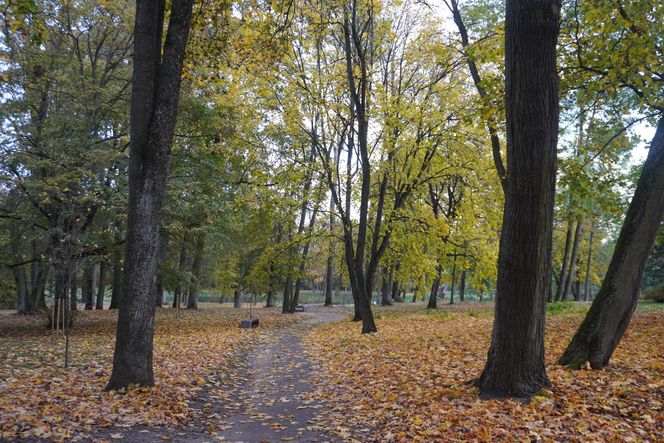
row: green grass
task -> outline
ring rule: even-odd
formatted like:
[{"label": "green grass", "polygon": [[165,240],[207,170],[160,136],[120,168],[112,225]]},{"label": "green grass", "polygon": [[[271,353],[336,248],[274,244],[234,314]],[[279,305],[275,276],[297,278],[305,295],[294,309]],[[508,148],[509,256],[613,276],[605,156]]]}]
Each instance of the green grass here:
[{"label": "green grass", "polygon": [[559,315],[572,314],[584,314],[589,310],[590,304],[586,302],[567,301],[563,302],[556,301],[548,303],[547,304],[546,310],[548,315],[555,316]]}]

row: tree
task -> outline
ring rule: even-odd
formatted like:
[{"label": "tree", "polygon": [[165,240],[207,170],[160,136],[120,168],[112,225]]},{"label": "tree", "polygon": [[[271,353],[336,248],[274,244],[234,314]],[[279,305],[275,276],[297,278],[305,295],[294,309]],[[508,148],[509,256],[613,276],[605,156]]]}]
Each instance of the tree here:
[{"label": "tree", "polygon": [[625,218],[608,271],[600,289],[587,315],[559,361],[563,365],[578,369],[587,361],[593,369],[599,369],[607,365],[614,351],[628,326],[637,304],[647,258],[654,244],[664,213],[664,118],[660,118],[655,135],[653,139],[634,194]]},{"label": "tree", "polygon": [[495,315],[491,344],[486,365],[478,383],[483,395],[529,397],[550,383],[545,371],[544,348],[545,303],[551,288],[551,249],[556,167],[556,149],[558,133],[558,80],[556,68],[556,48],[561,4],[556,0],[528,1],[508,0],[506,4],[505,39],[505,64],[507,143],[507,170],[505,204],[500,244]]},{"label": "tree", "polygon": [[119,312],[112,374],[106,389],[121,389],[133,384],[148,386],[155,385],[152,363],[155,303],[154,291],[157,268],[158,233],[161,207],[167,180],[171,146],[174,133],[180,89],[182,67],[192,15],[193,0],[173,0],[166,37],[162,47],[165,1],[137,2],[134,39],[134,71],[132,81],[128,216],[122,296]]},{"label": "tree", "polygon": [[[584,2],[575,7],[569,40],[573,43],[569,49],[576,63],[570,67],[571,76],[577,76],[586,82],[586,95],[590,97],[607,97],[617,101],[624,101],[636,112],[643,113],[649,119],[657,118],[656,129],[631,202],[627,211],[605,279],[588,313],[559,361],[563,365],[578,368],[588,362],[592,368],[602,368],[607,364],[626,330],[636,307],[646,262],[659,230],[664,212],[664,125],[661,75],[658,61],[663,55],[661,46],[663,9],[658,1],[616,2]],[[596,20],[600,17],[610,16],[611,20]],[[608,43],[613,51],[603,51]]]}]

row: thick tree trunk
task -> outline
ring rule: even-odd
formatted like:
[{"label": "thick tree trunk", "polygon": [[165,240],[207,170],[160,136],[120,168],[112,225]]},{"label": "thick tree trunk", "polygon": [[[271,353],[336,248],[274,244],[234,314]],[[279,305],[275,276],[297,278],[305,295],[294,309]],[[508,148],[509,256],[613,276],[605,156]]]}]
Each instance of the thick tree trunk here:
[{"label": "thick tree trunk", "polygon": [[158,235],[162,203],[166,185],[180,89],[182,67],[191,20],[193,0],[173,0],[171,4],[169,24],[162,52],[163,26],[165,2],[161,1],[137,2],[134,35],[134,68],[133,72],[130,123],[129,186],[128,216],[122,296],[119,311],[112,375],[106,389],[121,389],[133,384],[154,386],[153,354],[154,315],[155,311],[154,290],[157,269]]},{"label": "thick tree trunk", "polygon": [[590,294],[590,289],[589,285],[592,260],[592,252],[595,228],[594,225],[591,225],[588,243],[588,251],[587,256],[585,277],[584,286],[584,291],[583,300],[588,302]]},{"label": "thick tree trunk", "polygon": [[577,259],[580,240],[582,233],[582,227],[583,223],[580,219],[576,225],[574,233],[574,238],[573,245],[570,257],[570,261],[568,274],[565,280],[565,285],[562,296],[563,301],[567,300],[571,289],[575,279],[575,268]]},{"label": "thick tree trunk", "polygon": [[569,257],[570,252],[573,238],[572,231],[573,221],[571,218],[568,221],[567,229],[564,252],[562,260],[560,276],[554,300],[557,301],[563,300],[562,299],[563,294],[566,287],[566,280],[568,271]]},{"label": "thick tree trunk", "polygon": [[234,308],[241,308],[242,299],[241,298],[241,291],[238,289],[237,288],[234,292]]},{"label": "thick tree trunk", "polygon": [[597,369],[606,366],[627,328],[637,304],[646,261],[653,245],[664,214],[664,116],[658,122],[657,129],[651,145],[633,197],[627,212],[608,270],[601,287],[588,313],[560,360],[560,364],[579,369],[585,362],[589,362],[591,367]]},{"label": "thick tree trunk", "polygon": [[466,276],[466,270],[462,271],[459,287],[459,299],[460,303],[465,301],[465,296]]},{"label": "thick tree trunk", "polygon": [[507,177],[503,223],[501,235],[498,268],[497,291],[492,339],[486,365],[478,383],[483,396],[500,396],[529,397],[550,384],[545,368],[544,347],[545,306],[551,287],[551,250],[556,171],[556,153],[558,129],[558,81],[556,65],[556,49],[560,15],[560,0],[530,1],[506,0],[505,45],[507,156]]},{"label": "thick tree trunk", "polygon": [[107,265],[105,259],[100,263],[99,270],[99,276],[95,309],[99,310],[103,310],[104,304],[104,298],[106,286],[106,273]]}]

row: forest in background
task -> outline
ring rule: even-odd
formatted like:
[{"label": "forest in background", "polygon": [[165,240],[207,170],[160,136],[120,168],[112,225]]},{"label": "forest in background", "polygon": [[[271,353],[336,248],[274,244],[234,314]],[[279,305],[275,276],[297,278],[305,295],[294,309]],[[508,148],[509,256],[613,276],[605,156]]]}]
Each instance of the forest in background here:
[{"label": "forest in background", "polygon": [[[159,238],[159,269],[155,299],[161,305],[165,294],[194,308],[201,291],[230,299],[235,293],[245,301],[297,300],[300,290],[318,290],[320,302],[330,302],[334,290],[351,289],[344,254],[344,229],[365,220],[366,265],[375,276],[372,285],[384,305],[403,300],[404,294],[433,300],[446,289],[456,302],[471,291],[474,298],[490,297],[494,290],[503,198],[499,175],[504,155],[503,2],[483,0],[437,5],[415,2],[383,3],[371,12],[371,28],[357,37],[364,52],[352,62],[365,71],[365,133],[350,130],[357,122],[349,100],[343,28],[334,22],[334,2],[279,3],[270,8],[257,1],[196,5],[183,73],[182,94]],[[126,217],[129,96],[131,91],[133,2],[72,2],[34,2],[35,13],[21,16],[19,7],[3,6],[2,143],[0,212],[1,304],[25,313],[42,309],[59,290],[56,276],[63,265],[69,267],[68,291],[89,309],[119,302]],[[613,16],[615,29],[597,30],[593,18],[608,11],[583,1],[578,7],[564,9],[559,42],[561,117],[553,255],[555,300],[590,300],[602,281],[641,165],[629,160],[642,141],[635,130],[654,123],[661,78],[640,74],[657,60],[647,46],[633,48],[634,41],[605,52],[605,37],[630,23],[625,17]],[[643,289],[662,283],[662,240],[650,254]],[[362,190],[360,137],[364,138],[371,187]],[[651,8],[649,1],[627,4],[631,19]],[[610,64],[617,74],[599,75],[583,63]],[[635,76],[643,91],[620,87],[624,76]],[[654,26],[646,36],[656,46],[662,31]]]}]

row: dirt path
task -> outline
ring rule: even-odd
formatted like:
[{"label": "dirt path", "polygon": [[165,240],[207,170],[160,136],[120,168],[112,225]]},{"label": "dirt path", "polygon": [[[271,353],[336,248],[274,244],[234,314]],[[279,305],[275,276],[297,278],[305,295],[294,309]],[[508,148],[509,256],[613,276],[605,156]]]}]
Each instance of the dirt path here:
[{"label": "dirt path", "polygon": [[220,434],[225,440],[236,442],[289,441],[330,441],[331,437],[324,435],[316,424],[317,411],[323,406],[308,398],[313,389],[310,380],[310,374],[314,369],[310,360],[302,348],[301,338],[314,324],[342,319],[344,315],[333,312],[311,312],[306,314],[308,319],[281,330],[262,340],[239,368],[238,377],[243,381],[233,389],[230,402],[217,402],[225,406],[223,417],[224,429]]},{"label": "dirt path", "polygon": [[232,374],[218,374],[209,381],[210,388],[204,391],[190,407],[199,410],[197,416],[206,417],[204,421],[191,422],[187,429],[172,429],[137,427],[126,429],[109,428],[97,431],[95,440],[119,440],[135,442],[160,442],[165,440],[183,442],[211,442],[216,441],[239,442],[274,442],[287,441],[310,442],[335,441],[339,439],[325,434],[317,424],[318,412],[322,405],[309,398],[314,389],[311,383],[311,372],[316,369],[302,347],[302,336],[316,324],[342,319],[346,316],[340,308],[315,308],[301,315],[303,320],[280,329],[275,329],[255,337],[256,342],[249,352],[239,358],[237,365]]}]

